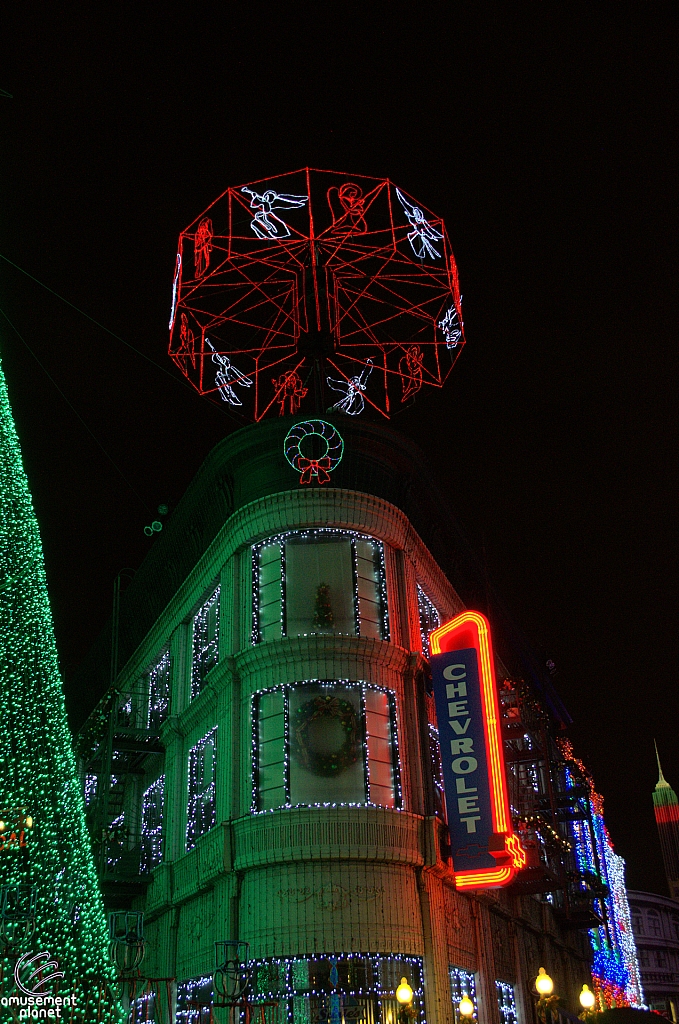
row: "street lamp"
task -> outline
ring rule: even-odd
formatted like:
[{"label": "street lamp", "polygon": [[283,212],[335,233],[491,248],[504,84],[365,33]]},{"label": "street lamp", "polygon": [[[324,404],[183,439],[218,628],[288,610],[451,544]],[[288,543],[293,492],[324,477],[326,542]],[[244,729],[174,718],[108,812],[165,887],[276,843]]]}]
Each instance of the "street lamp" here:
[{"label": "street lamp", "polygon": [[215,968],[213,974],[213,982],[214,988],[223,1005],[235,1005],[245,998],[250,978],[250,971],[247,965],[249,957],[249,943],[235,940],[215,942]]},{"label": "street lamp", "polygon": [[396,998],[401,1007],[399,1013],[399,1020],[400,1024],[407,1024],[409,1018],[414,1017],[412,1002],[414,993],[406,978],[402,977],[400,983],[395,992]]},{"label": "street lamp", "polygon": [[554,987],[554,983],[550,976],[545,971],[544,967],[540,967],[538,975],[535,981],[535,987],[542,998],[546,997],[552,994]]},{"label": "street lamp", "polygon": [[538,1018],[544,1024],[552,1024],[553,1018],[553,1012],[559,1004],[558,996],[554,992],[554,983],[552,979],[546,972],[544,968],[540,966],[538,975],[535,981],[535,987],[539,996],[536,1009]]},{"label": "street lamp", "polygon": [[397,999],[400,1004],[404,1006],[412,1002],[413,995],[413,991],[406,978],[403,976],[395,994]]},{"label": "street lamp", "polygon": [[469,1020],[473,1017],[474,1011],[474,1004],[468,995],[464,995],[458,1006],[458,1012],[463,1019]]},{"label": "street lamp", "polygon": [[587,984],[583,984],[582,990],[579,996],[579,1000],[581,1005],[585,1011],[590,1011],[594,1007],[596,1000],[595,994],[590,990]]}]

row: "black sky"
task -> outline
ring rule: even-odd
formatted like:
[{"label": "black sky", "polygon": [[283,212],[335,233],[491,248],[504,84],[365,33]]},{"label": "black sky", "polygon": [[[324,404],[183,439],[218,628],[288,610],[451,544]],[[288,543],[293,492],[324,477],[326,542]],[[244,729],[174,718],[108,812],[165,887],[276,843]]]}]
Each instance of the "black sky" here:
[{"label": "black sky", "polygon": [[166,333],[177,233],[228,186],[309,165],[390,178],[445,219],[460,271],[468,343],[446,388],[393,421],[425,448],[496,588],[537,651],[557,664],[555,684],[575,720],[572,735],[605,797],[607,822],[632,887],[666,891],[649,797],[657,776],[651,740],[657,737],[667,778],[679,788],[677,580],[676,97],[676,6],[669,3],[483,4],[363,2],[213,5],[21,4],[0,25],[0,85],[15,97],[1,102],[0,251],[169,371],[164,373],[0,260],[0,306],[130,483],[125,483],[17,336],[0,323],[0,348],[44,542],[58,640],[72,719],[77,725],[98,695],[73,693],[68,679],[109,615],[112,579],[122,567],[138,565],[151,542],[142,533],[159,503],[175,504],[212,446],[236,426],[223,411],[183,386],[166,353]]}]

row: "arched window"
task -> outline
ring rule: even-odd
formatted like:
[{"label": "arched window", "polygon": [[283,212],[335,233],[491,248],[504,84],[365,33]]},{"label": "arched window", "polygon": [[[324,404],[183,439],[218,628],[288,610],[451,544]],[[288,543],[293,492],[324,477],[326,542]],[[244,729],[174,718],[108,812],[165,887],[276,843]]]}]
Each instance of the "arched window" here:
[{"label": "arched window", "polygon": [[650,909],[646,911],[646,919],[647,931],[650,936],[659,937],[662,935],[662,928],[659,912]]},{"label": "arched window", "polygon": [[395,716],[394,693],[364,683],[343,681],[301,682],[258,693],[253,697],[253,811],[262,811],[280,807],[306,805],[366,804],[395,808],[401,806]]}]

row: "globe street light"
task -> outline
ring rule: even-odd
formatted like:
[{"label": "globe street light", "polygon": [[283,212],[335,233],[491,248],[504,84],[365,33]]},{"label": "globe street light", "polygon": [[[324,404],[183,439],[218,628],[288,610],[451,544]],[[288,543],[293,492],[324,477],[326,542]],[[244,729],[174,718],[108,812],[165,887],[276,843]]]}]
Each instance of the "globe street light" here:
[{"label": "globe street light", "polygon": [[404,1006],[412,1002],[413,992],[405,977],[403,977],[395,993],[397,1001]]},{"label": "globe street light", "polygon": [[464,995],[458,1006],[458,1010],[461,1017],[470,1020],[474,1013],[474,1004],[468,995]]},{"label": "globe street light", "polygon": [[401,1007],[398,1016],[400,1024],[408,1024],[409,1019],[414,1016],[412,1004],[413,996],[413,990],[405,977],[402,977],[400,983],[395,992],[396,998]]},{"label": "globe street light", "polygon": [[540,966],[538,975],[535,981],[535,987],[539,995],[537,1006],[537,1013],[538,1019],[546,1024],[551,1024],[552,1020],[552,1009],[558,1002],[558,997],[553,995],[554,987],[554,983],[552,979],[546,972],[544,968]]},{"label": "globe street light", "polygon": [[595,994],[590,990],[587,984],[583,984],[582,990],[579,996],[579,1000],[581,1005],[585,1011],[589,1011],[594,1007],[596,1000]]},{"label": "globe street light", "polygon": [[535,981],[535,987],[541,997],[546,997],[552,994],[554,987],[554,983],[550,976],[546,972],[544,967],[540,967],[538,975]]}]

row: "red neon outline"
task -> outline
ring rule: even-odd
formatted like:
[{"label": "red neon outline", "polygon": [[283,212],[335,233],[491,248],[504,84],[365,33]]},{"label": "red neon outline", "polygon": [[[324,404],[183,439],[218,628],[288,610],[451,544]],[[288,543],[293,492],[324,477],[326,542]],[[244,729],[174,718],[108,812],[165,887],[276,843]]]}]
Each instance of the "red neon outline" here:
[{"label": "red neon outline", "polygon": [[[218,354],[234,358],[241,374],[255,377],[255,387],[242,395],[256,421],[277,406],[269,371],[284,351],[291,367],[308,355],[300,337],[314,328],[334,335],[333,367],[324,359],[323,370],[336,369],[343,378],[351,377],[354,365],[371,361],[384,372],[373,376],[365,403],[389,419],[390,411],[426,388],[443,386],[464,346],[464,334],[455,350],[448,350],[437,321],[454,304],[461,322],[457,274],[443,220],[403,189],[399,189],[443,235],[441,256],[435,260],[414,257],[408,238],[410,223],[392,194],[395,185],[389,179],[308,167],[247,183],[259,193],[269,188],[305,192],[309,199],[302,212],[284,216],[290,234],[285,238],[256,239],[251,230],[251,203],[240,193],[244,185],[230,186],[192,221],[181,235],[195,243],[196,229],[207,216],[213,222],[212,253],[203,273],[197,278],[183,258],[175,314],[185,312],[197,337],[207,335]],[[348,183],[363,189],[361,231],[338,234],[328,186],[336,191]],[[199,354],[200,365],[184,366],[176,351],[175,330],[170,332],[169,354],[192,385],[202,394],[214,392],[209,352]],[[413,343],[421,346],[421,377],[407,374],[402,355]]]},{"label": "red neon outline", "polygon": [[482,704],[492,813],[493,831],[505,836],[505,850],[491,852],[499,862],[511,859],[509,865],[454,873],[457,888],[485,888],[502,886],[511,882],[518,869],[525,864],[526,857],[518,836],[514,833],[511,819],[501,735],[499,707],[493,662],[490,628],[488,620],[479,612],[466,610],[431,633],[429,637],[431,656],[475,647],[479,658]]}]

